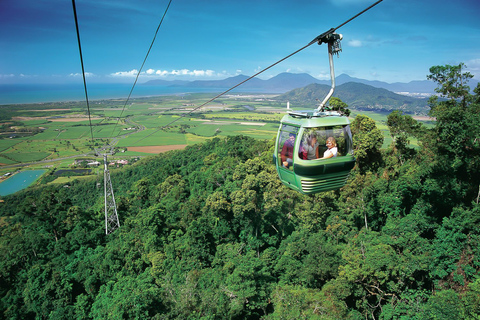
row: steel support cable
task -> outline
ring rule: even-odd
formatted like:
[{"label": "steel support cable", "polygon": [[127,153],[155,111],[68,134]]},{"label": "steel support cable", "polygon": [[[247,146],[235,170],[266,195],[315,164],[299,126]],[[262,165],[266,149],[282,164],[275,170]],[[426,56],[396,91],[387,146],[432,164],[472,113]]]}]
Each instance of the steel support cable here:
[{"label": "steel support cable", "polygon": [[77,16],[76,9],[75,0],[72,0],[72,2],[74,17],[75,21],[77,38],[78,42],[79,52],[81,64],[83,79],[84,88],[86,100],[88,117],[92,142],[92,147],[94,143],[93,130],[93,129],[90,112],[89,102],[87,89],[85,72],[83,59],[79,29]]},{"label": "steel support cable", "polygon": [[171,125],[182,118],[190,114],[199,109],[223,95],[238,87],[239,86],[271,68],[287,59],[305,49],[315,43],[318,43],[319,45],[325,41],[328,37],[331,34],[341,27],[353,20],[359,16],[372,8],[384,0],[379,0],[349,19],[344,22],[335,28],[332,28],[318,36],[309,43],[303,47],[290,54],[267,67],[230,88],[217,95],[211,99],[197,107],[188,112],[183,114],[178,118],[163,126],[159,128],[150,134],[142,138],[134,143],[137,143],[147,138],[161,130]]},{"label": "steel support cable", "polygon": [[172,0],[170,0],[162,17],[157,28],[149,48],[141,66],[136,76],[135,80],[128,96],[126,100],[120,115],[112,132],[111,136],[113,137],[114,132],[117,126],[129,100],[136,84],[147,59],[156,39],[157,35],[166,15],[171,4]]}]

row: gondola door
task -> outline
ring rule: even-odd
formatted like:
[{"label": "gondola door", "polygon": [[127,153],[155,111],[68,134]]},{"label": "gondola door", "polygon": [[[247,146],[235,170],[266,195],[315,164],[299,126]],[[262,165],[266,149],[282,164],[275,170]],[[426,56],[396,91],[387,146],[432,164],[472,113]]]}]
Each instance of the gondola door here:
[{"label": "gondola door", "polygon": [[276,150],[277,150],[276,157],[276,165],[278,174],[280,179],[286,184],[292,186],[290,187],[296,186],[296,179],[293,170],[295,163],[295,154],[297,147],[296,147],[298,135],[299,127],[294,126],[286,124],[282,124],[279,130],[276,143],[277,143]]}]

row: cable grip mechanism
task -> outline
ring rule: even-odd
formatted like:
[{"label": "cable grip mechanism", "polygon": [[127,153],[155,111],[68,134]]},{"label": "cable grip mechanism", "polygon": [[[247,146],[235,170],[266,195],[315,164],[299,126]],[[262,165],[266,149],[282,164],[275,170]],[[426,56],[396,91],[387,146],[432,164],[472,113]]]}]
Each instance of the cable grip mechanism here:
[{"label": "cable grip mechanism", "polygon": [[335,54],[338,56],[340,54],[338,53],[342,51],[341,45],[341,41],[343,37],[341,34],[335,34],[334,35],[338,37],[335,37],[335,40],[328,42],[328,49],[330,54]]}]

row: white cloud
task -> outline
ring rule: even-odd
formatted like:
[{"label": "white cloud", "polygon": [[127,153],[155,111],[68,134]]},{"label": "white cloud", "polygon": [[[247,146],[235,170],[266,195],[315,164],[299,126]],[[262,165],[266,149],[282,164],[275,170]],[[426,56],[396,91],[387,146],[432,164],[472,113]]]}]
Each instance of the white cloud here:
[{"label": "white cloud", "polygon": [[158,70],[154,73],[157,75],[162,76],[166,76],[170,73],[168,71],[164,70]]},{"label": "white cloud", "polygon": [[358,40],[350,40],[349,42],[348,40],[348,45],[352,47],[362,47],[363,45],[362,41]]},{"label": "white cloud", "polygon": [[330,80],[330,73],[325,71],[323,72],[321,72],[315,76],[317,79],[324,80]]},{"label": "white cloud", "polygon": [[130,71],[123,71],[112,73],[111,76],[116,77],[134,77],[138,74],[138,70],[134,69]]},{"label": "white cloud", "polygon": [[480,59],[473,59],[466,62],[465,63],[468,72],[469,72],[473,75],[475,79],[480,79]]},{"label": "white cloud", "polygon": [[[83,77],[82,74],[83,73],[72,73],[68,75],[71,77]],[[95,75],[93,73],[85,72],[85,77],[94,77]]]},{"label": "white cloud", "polygon": [[[147,71],[141,73],[141,77],[159,77],[157,76],[164,77],[172,76],[195,77],[217,77],[225,72],[218,73],[213,70],[196,70],[198,69],[193,70],[185,69],[163,70],[148,69]],[[134,69],[130,71],[121,71],[113,73],[109,76],[118,77],[134,77],[138,74],[138,70]]]},{"label": "white cloud", "polygon": [[0,74],[0,78],[12,78],[16,76],[13,74]]},{"label": "white cloud", "polygon": [[179,70],[172,70],[171,74],[176,75],[187,75],[189,74],[189,70],[187,69],[183,69]]},{"label": "white cloud", "polygon": [[212,70],[195,70],[191,73],[195,76],[205,76],[210,77],[215,75],[215,72]]}]

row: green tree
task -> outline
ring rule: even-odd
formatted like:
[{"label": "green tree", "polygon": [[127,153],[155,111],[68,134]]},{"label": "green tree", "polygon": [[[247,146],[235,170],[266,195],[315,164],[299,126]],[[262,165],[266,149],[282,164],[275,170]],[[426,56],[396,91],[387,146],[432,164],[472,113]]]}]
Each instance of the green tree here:
[{"label": "green tree", "polygon": [[340,99],[336,97],[332,97],[329,101],[329,105],[333,111],[334,110],[335,110],[342,114],[346,115],[344,116],[349,116],[351,112],[350,111],[348,108],[348,105],[345,103]]},{"label": "green tree", "polygon": [[120,278],[116,281],[111,281],[102,286],[99,293],[94,302],[89,316],[94,319],[144,319],[151,318],[157,315],[165,313],[166,309],[162,302],[162,290],[154,283],[150,274],[147,269],[146,272],[134,277],[126,276]]},{"label": "green tree", "polygon": [[383,136],[380,130],[377,128],[374,120],[366,116],[359,114],[355,118],[351,125],[352,132],[353,136],[354,152],[357,162],[358,169],[363,173],[369,171],[375,172],[382,164],[382,155],[380,150],[383,143]]},{"label": "green tree", "polygon": [[[426,77],[436,82],[439,86],[436,90],[444,99],[440,100],[437,96],[432,96],[429,101],[431,116],[436,118],[436,124],[431,137],[431,146],[435,149],[434,164],[435,174],[449,177],[445,182],[454,178],[453,183],[461,184],[460,193],[466,192],[469,199],[473,200],[478,195],[480,176],[480,126],[477,125],[480,121],[480,86],[476,87],[472,96],[467,83],[473,76],[468,72],[463,72],[464,64],[462,63],[456,66],[435,66],[430,69],[430,74]],[[463,197],[463,194],[458,194],[457,197]]]},{"label": "green tree", "polygon": [[404,164],[406,159],[411,158],[415,154],[415,150],[409,147],[410,141],[410,136],[418,136],[421,129],[421,125],[409,115],[405,115],[400,111],[396,110],[389,114],[387,120],[387,125],[393,140],[392,147],[393,145],[393,152],[397,157],[401,165]]}]

